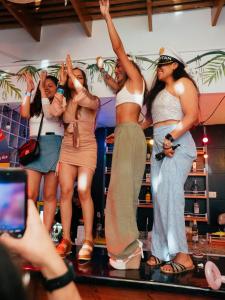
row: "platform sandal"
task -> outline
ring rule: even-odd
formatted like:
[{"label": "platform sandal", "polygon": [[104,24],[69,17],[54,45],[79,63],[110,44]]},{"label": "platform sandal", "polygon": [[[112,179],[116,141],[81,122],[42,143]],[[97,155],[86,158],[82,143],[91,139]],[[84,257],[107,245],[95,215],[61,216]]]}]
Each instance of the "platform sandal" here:
[{"label": "platform sandal", "polygon": [[92,258],[94,246],[93,242],[92,242],[88,240],[84,240],[81,248],[79,251],[77,258],[78,259],[78,263],[85,263],[89,262]]},{"label": "platform sandal", "polygon": [[139,269],[141,261],[141,258],[143,258],[143,244],[141,241],[137,240],[138,242],[138,248],[130,255],[125,259],[114,259],[110,257],[109,262],[110,265],[115,269],[121,270],[132,269]]},{"label": "platform sandal", "polygon": [[56,250],[58,254],[62,257],[64,257],[71,253],[71,250],[72,246],[70,241],[64,238],[63,238],[60,243],[56,246]]},{"label": "platform sandal", "polygon": [[[193,264],[191,267],[187,267],[182,264],[174,262],[175,261],[171,261],[167,263],[166,263],[160,268],[161,272],[168,274],[180,274],[186,272],[188,272],[194,270],[195,266]],[[167,266],[171,266],[171,270],[168,271],[163,268]]]}]

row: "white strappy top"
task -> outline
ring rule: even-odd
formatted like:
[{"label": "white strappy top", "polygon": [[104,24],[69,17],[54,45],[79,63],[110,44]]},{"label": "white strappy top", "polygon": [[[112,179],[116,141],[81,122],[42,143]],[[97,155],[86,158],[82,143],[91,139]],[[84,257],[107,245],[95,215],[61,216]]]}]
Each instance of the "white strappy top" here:
[{"label": "white strappy top", "polygon": [[153,124],[169,120],[176,120],[180,121],[183,117],[184,116],[179,98],[173,95],[168,91],[165,88],[161,91],[160,91],[154,100],[152,104],[152,116]]},{"label": "white strappy top", "polygon": [[120,104],[127,103],[133,103],[138,104],[141,108],[143,105],[144,99],[145,83],[143,80],[143,89],[141,94],[134,93],[130,93],[127,89],[125,84],[122,89],[117,93],[116,98],[116,102],[115,106],[122,105]]}]

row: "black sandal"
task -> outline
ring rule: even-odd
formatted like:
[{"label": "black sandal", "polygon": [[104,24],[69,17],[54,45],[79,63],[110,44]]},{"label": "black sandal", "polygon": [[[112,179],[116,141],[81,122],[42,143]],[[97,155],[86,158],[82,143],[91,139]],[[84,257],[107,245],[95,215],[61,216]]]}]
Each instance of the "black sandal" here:
[{"label": "black sandal", "polygon": [[[194,265],[190,267],[186,267],[183,265],[182,264],[171,261],[167,263],[163,265],[164,266],[160,268],[161,272],[168,274],[178,274],[190,271],[192,271],[195,267]],[[166,266],[171,266],[173,270],[169,271],[162,269]]]},{"label": "black sandal", "polygon": [[[157,257],[153,255],[152,254],[146,262],[148,266],[149,265],[151,267],[157,267],[161,265],[162,265],[163,261],[162,261]],[[150,260],[154,260],[154,264],[150,264]]]}]

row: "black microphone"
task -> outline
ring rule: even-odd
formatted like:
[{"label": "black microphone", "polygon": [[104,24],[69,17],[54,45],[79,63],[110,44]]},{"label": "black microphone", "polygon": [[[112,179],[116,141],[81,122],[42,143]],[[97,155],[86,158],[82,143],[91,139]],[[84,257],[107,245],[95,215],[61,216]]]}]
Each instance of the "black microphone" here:
[{"label": "black microphone", "polygon": [[[160,161],[161,160],[166,156],[164,152],[164,151],[160,152],[155,155],[156,160]],[[180,146],[180,144],[179,144],[172,146],[173,151],[174,150]]]}]

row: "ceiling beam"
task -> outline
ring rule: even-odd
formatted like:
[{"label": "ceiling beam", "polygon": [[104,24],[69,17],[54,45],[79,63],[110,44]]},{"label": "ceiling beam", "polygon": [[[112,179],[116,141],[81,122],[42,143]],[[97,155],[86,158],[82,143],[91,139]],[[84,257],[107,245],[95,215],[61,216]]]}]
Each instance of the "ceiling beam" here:
[{"label": "ceiling beam", "polygon": [[2,5],[3,5],[8,11],[18,22],[32,37],[35,41],[40,41],[41,31],[41,25],[37,19],[32,15],[29,12],[26,8],[25,5],[17,5],[13,3],[9,2],[5,0],[1,0]]},{"label": "ceiling beam", "polygon": [[146,0],[147,7],[148,23],[149,31],[152,32],[152,0]]},{"label": "ceiling beam", "polygon": [[70,0],[71,3],[81,24],[84,29],[85,32],[88,37],[91,37],[92,33],[92,22],[90,19],[89,21],[85,19],[84,15],[82,14],[82,10],[80,4],[77,0]]},{"label": "ceiling beam", "polygon": [[214,5],[211,10],[211,22],[212,26],[216,26],[217,24],[217,22],[219,18],[220,14],[225,3],[225,0],[216,0],[215,2],[214,0]]}]

